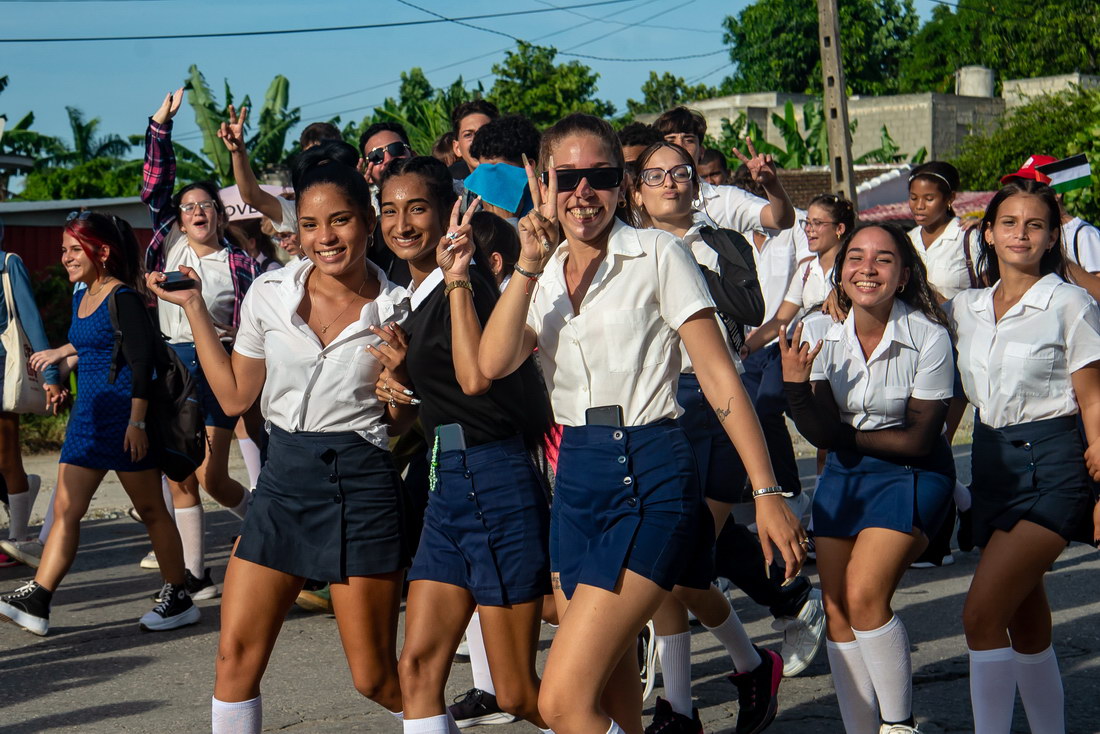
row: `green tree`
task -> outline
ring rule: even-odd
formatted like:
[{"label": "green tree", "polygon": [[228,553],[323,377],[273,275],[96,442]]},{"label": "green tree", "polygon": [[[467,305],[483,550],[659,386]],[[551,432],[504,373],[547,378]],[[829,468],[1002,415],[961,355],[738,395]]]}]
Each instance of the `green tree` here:
[{"label": "green tree", "polygon": [[659,113],[684,103],[718,96],[718,90],[705,84],[691,85],[687,84],[682,77],[678,77],[666,71],[659,77],[656,72],[651,71],[648,78],[642,85],[641,90],[643,97],[642,101],[627,99],[627,118],[633,118],[644,113]]},{"label": "green tree", "polygon": [[616,108],[609,102],[595,97],[599,75],[589,67],[575,60],[564,64],[555,64],[556,49],[520,41],[515,51],[508,51],[504,61],[493,66],[492,71],[497,77],[487,97],[503,111],[522,112],[537,126],[541,128],[552,124],[565,115],[576,112],[586,113],[606,118],[614,114]]},{"label": "green tree", "polygon": [[[818,38],[817,6],[815,0],[757,0],[737,15],[726,17],[724,42],[730,45],[730,58],[736,67],[734,74],[722,83],[726,93],[767,91],[818,93],[823,89]],[[849,89],[858,94],[888,94],[896,91],[898,70],[920,22],[910,0],[839,0],[838,6],[845,77]]]},{"label": "green tree", "polygon": [[47,200],[136,196],[140,190],[142,161],[125,162],[112,158],[100,157],[68,167],[48,167],[35,170],[28,174],[21,198],[29,200]]},{"label": "green tree", "polygon": [[72,147],[53,156],[53,162],[63,164],[84,164],[100,158],[119,159],[129,151],[131,145],[116,134],[99,135],[100,118],[95,118],[86,121],[81,110],[67,106],[66,110],[73,139]]}]

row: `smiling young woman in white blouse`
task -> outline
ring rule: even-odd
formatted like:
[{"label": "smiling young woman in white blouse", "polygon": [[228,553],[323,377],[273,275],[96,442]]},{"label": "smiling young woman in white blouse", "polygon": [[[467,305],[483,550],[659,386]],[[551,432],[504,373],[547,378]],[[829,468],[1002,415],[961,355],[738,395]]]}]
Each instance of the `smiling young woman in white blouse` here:
[{"label": "smiling young woman in white blouse", "polygon": [[1036,182],[1022,180],[1006,185],[991,201],[981,226],[980,266],[994,286],[962,292],[946,305],[958,335],[958,362],[965,394],[976,410],[972,460],[974,541],[983,551],[965,603],[963,618],[970,655],[972,704],[977,734],[1009,733],[1017,686],[1033,732],[1065,732],[1062,683],[1053,649],[1051,613],[1042,579],[1071,539],[1093,542],[1100,536],[1100,514],[1088,487],[1089,473],[1100,478],[1100,310],[1086,292],[1064,281],[1066,264],[1060,236],[1058,205],[1053,190]]},{"label": "smiling young woman in white blouse", "polygon": [[786,559],[788,575],[795,576],[803,558],[803,533],[776,488],[759,426],[713,315],[714,304],[690,252],[669,232],[633,229],[615,218],[617,207],[628,206],[622,184],[623,154],[611,126],[597,118],[575,113],[544,132],[539,161],[546,172],[539,185],[528,166],[531,189],[538,207],[520,222],[521,254],[515,272],[483,333],[478,361],[484,376],[494,380],[517,369],[538,345],[555,419],[564,426],[551,524],[551,566],[561,620],[544,673],[538,706],[547,724],[558,734],[641,732],[641,700],[635,646],[637,633],[656,610],[696,552],[710,553],[712,527],[697,480],[691,446],[674,420],[683,412],[675,400],[679,367],[677,335],[684,341],[703,389],[741,455],[754,488],[762,491],[756,502],[760,537],[770,560],[773,542]]},{"label": "smiling young woman in white blouse", "polygon": [[214,734],[261,731],[260,682],[285,616],[307,577],[328,581],[340,635],[356,689],[399,717],[402,703],[396,667],[396,637],[403,573],[409,559],[398,480],[388,449],[388,423],[398,419],[401,409],[388,408],[375,394],[375,383],[382,368],[378,352],[403,337],[391,326],[408,315],[407,294],[365,258],[375,219],[366,182],[355,170],[356,152],[344,143],[329,142],[302,154],[293,176],[305,259],[258,278],[244,301],[240,327],[231,358],[222,347],[198,287],[168,292],[160,286],[164,274],[150,273],[148,283],[157,295],[182,307],[193,332],[200,362],[216,396],[227,414],[240,415],[260,397],[262,412],[270,427],[269,461],[262,469],[241,536],[227,567],[212,713]]},{"label": "smiling young woman in white blouse", "polygon": [[800,342],[802,326],[796,328],[792,347],[780,333],[785,388],[798,430],[817,447],[830,451],[814,497],[813,518],[818,564],[827,618],[828,654],[844,727],[851,734],[916,732],[911,706],[912,678],[909,643],[905,627],[891,609],[891,599],[905,569],[919,555],[942,520],[956,478],[952,456],[942,432],[953,383],[952,348],[944,314],[937,305],[922,263],[905,233],[894,225],[863,225],[845,239],[838,254],[833,283],[847,319],[830,327],[816,347]]}]

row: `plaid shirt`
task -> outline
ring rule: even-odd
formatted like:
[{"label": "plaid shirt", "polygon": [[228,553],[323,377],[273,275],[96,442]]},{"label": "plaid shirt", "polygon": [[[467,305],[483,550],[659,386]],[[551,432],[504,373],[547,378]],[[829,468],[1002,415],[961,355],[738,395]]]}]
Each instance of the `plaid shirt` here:
[{"label": "plaid shirt", "polygon": [[[177,213],[170,204],[175,182],[176,164],[171,138],[172,120],[160,124],[150,119],[145,141],[145,153],[141,199],[150,209],[154,232],[145,256],[145,267],[148,272],[163,270],[167,254],[165,244],[177,221]],[[221,243],[228,251],[228,259],[234,290],[234,304],[231,326],[235,328],[239,326],[241,305],[248,288],[261,271],[255,260],[244,251],[223,238]]]}]

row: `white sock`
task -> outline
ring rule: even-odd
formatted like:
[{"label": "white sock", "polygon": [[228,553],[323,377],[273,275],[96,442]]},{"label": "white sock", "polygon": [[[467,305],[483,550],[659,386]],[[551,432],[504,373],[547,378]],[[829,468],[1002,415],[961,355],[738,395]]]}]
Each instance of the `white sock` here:
[{"label": "white sock", "polygon": [[675,712],[689,718],[692,716],[691,679],[691,635],[689,631],[675,634],[655,636],[656,653],[661,666],[664,696]]},{"label": "white sock", "polygon": [[859,648],[875,689],[882,721],[888,723],[904,722],[912,716],[912,670],[909,641],[906,630],[900,619],[895,616],[879,629],[864,631],[852,629],[859,643]]},{"label": "white sock", "polygon": [[28,525],[33,505],[33,499],[31,491],[8,495],[10,516],[9,539],[16,541],[22,541],[26,539],[28,531]]},{"label": "white sock", "polygon": [[237,438],[238,445],[249,476],[249,487],[255,487],[261,468],[261,457],[259,448],[255,442],[249,438]]},{"label": "white sock", "polygon": [[745,673],[754,670],[762,661],[746,632],[738,616],[723,595],[726,604],[729,608],[729,614],[724,622],[714,628],[706,627],[723,645],[731,658],[736,672]]},{"label": "white sock", "polygon": [[469,650],[470,661],[474,687],[491,694],[495,696],[495,688],[493,684],[482,631],[479,614],[475,610],[466,629],[466,637]]},{"label": "white sock", "polygon": [[954,502],[960,512],[965,512],[969,510],[972,504],[972,498],[969,488],[964,485],[960,482],[956,480],[953,495]]},{"label": "white sock", "polygon": [[204,568],[204,512],[201,504],[191,507],[175,509],[175,521],[181,540],[184,560],[186,569],[197,579],[203,578]]},{"label": "white sock", "polygon": [[52,528],[54,513],[54,500],[57,492],[56,486],[51,494],[45,517],[38,537],[40,542],[44,544],[46,543],[51,527]]},{"label": "white sock", "polygon": [[399,721],[404,721],[404,716],[403,711],[392,712],[388,712],[393,716]]},{"label": "white sock", "polygon": [[262,730],[262,716],[261,695],[253,699],[241,702],[224,702],[212,697],[212,734],[260,734]]},{"label": "white sock", "polygon": [[235,507],[227,508],[232,513],[240,519],[243,520],[247,512],[247,508],[251,495],[249,491],[244,491],[241,500]]},{"label": "white sock", "polygon": [[175,511],[173,495],[167,477],[162,474],[161,477],[161,485],[164,501],[170,515],[174,518],[175,516]]},{"label": "white sock", "polygon": [[1030,730],[1036,734],[1065,734],[1064,690],[1055,653],[1051,646],[1038,654],[1026,654],[1014,651],[1014,669],[1017,684],[1029,724]]},{"label": "white sock", "polygon": [[610,726],[606,733],[607,734],[625,734],[625,731],[612,719]]},{"label": "white sock", "polygon": [[877,732],[881,723],[878,703],[872,681],[859,648],[859,641],[839,642],[827,640],[826,647],[834,686],[845,731],[862,734]]},{"label": "white sock", "polygon": [[1014,664],[1012,647],[978,651],[969,649],[970,691],[975,734],[1005,734],[1011,730],[1016,688],[1016,668]]},{"label": "white sock", "polygon": [[444,714],[431,717],[418,719],[403,719],[403,730],[404,734],[450,734],[454,725],[449,714]]},{"label": "white sock", "polygon": [[542,733],[543,734],[554,734],[554,732],[550,729],[546,729],[538,728],[538,731]]}]

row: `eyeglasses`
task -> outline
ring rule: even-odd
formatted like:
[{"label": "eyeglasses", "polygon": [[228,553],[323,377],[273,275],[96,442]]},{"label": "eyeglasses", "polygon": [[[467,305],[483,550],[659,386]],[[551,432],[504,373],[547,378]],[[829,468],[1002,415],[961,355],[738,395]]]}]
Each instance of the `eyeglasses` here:
[{"label": "eyeglasses", "polygon": [[202,201],[179,205],[179,210],[183,213],[193,213],[197,207],[204,212],[209,212],[215,208],[215,202],[212,200],[206,200]]},{"label": "eyeglasses", "polygon": [[366,154],[366,160],[372,164],[380,164],[385,158],[387,152],[391,157],[396,158],[402,157],[409,149],[405,142],[397,141],[386,145],[378,147],[373,149]]},{"label": "eyeglasses", "polygon": [[677,183],[687,183],[692,181],[694,176],[694,170],[692,165],[688,164],[680,164],[670,169],[664,169],[657,167],[643,169],[639,175],[640,180],[646,185],[652,187],[657,187],[663,184],[667,176],[671,176],[672,180]]},{"label": "eyeglasses", "polygon": [[810,220],[806,220],[802,222],[802,227],[807,230],[812,230],[816,231],[819,230],[827,225],[835,225],[838,223],[834,221]]},{"label": "eyeglasses", "polygon": [[[575,190],[582,179],[587,180],[589,186],[594,189],[603,190],[616,188],[622,183],[623,175],[623,169],[619,167],[602,167],[598,168],[572,169],[556,169],[557,184],[559,192]],[[541,173],[541,179],[544,184],[549,185],[549,177],[548,172]]]}]

